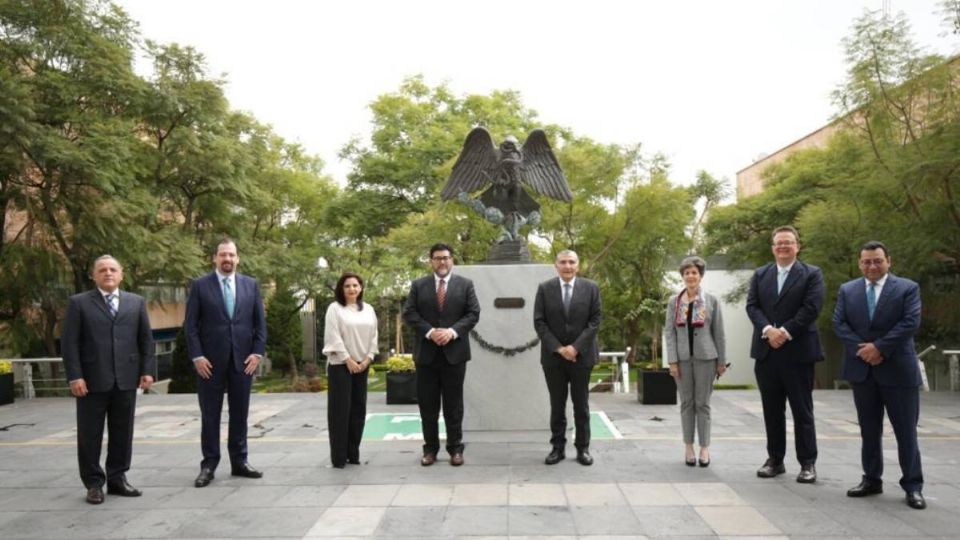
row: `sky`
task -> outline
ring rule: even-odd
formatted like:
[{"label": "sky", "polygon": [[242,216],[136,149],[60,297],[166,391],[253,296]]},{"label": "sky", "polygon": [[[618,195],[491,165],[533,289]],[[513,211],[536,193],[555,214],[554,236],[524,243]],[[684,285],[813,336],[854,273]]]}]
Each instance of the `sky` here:
[{"label": "sky", "polygon": [[117,1],[139,24],[142,36],[163,43],[191,45],[206,56],[210,74],[226,78],[225,92],[233,108],[250,112],[289,141],[297,142],[325,161],[324,171],[343,184],[351,165],[336,156],[351,137],[369,138],[372,118],[368,105],[380,95],[396,91],[405,77],[422,74],[429,85],[446,83],[456,95],[487,94],[496,89],[519,91],[526,106],[537,111],[544,124],[559,124],[603,144],[642,144],[645,153],[663,152],[672,164],[671,180],[684,185],[693,182],[699,169],[729,180],[732,188],[738,170],[821,127],[837,112],[829,97],[846,76],[842,40],[865,9],[903,11],[911,22],[914,41],[926,51],[948,55],[960,52],[960,38],[946,32],[937,0],[707,0],[475,1],[355,0],[335,2],[280,0],[121,0]]}]

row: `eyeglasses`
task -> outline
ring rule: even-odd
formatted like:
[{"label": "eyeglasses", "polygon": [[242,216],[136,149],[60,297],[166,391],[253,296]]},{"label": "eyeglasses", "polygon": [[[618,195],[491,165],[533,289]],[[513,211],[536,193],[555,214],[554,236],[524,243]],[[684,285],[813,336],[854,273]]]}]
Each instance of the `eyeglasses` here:
[{"label": "eyeglasses", "polygon": [[445,262],[453,259],[452,258],[451,256],[435,256],[431,258],[433,259],[431,260],[438,262]]},{"label": "eyeglasses", "polygon": [[862,266],[867,267],[874,266],[879,267],[886,263],[886,259],[881,259],[868,259],[860,260],[859,263]]},{"label": "eyeglasses", "polygon": [[797,244],[797,242],[795,241],[778,241],[780,242],[773,243],[772,246],[777,247],[787,247],[792,246]]}]

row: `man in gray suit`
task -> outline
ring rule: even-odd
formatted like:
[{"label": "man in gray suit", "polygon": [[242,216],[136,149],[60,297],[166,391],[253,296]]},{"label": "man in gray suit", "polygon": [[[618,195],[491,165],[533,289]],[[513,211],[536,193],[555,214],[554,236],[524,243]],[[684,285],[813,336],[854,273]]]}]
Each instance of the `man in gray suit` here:
[{"label": "man in gray suit", "polygon": [[[131,464],[135,407],[137,388],[150,389],[156,373],[155,351],[144,298],[118,289],[124,275],[120,263],[111,255],[103,255],[95,260],[92,273],[96,289],[70,297],[62,328],[61,343],[62,355],[71,392],[76,398],[78,460],[81,479],[87,489],[86,502],[97,505],[104,501],[104,483],[109,494],[132,497],[141,496],[141,491],[128,484],[125,475]],[[105,472],[100,463],[105,418],[108,426],[108,447]]]},{"label": "man in gray suit", "polygon": [[453,466],[463,465],[462,419],[463,415],[463,387],[467,362],[471,357],[469,333],[479,320],[480,308],[472,281],[464,277],[453,274],[453,251],[447,244],[437,243],[430,248],[430,263],[434,273],[413,282],[403,309],[403,319],[415,332],[414,349],[417,377],[417,391],[424,441],[421,465],[429,466],[435,463],[439,447],[439,435],[438,418],[442,407],[446,430],[446,448]]},{"label": "man in gray suit", "polygon": [[555,265],[559,278],[547,280],[538,286],[534,310],[534,325],[541,342],[541,362],[551,400],[551,451],[545,460],[546,465],[554,465],[565,458],[566,430],[566,406],[568,391],[573,401],[577,460],[581,465],[589,466],[594,462],[588,451],[590,439],[588,389],[590,374],[599,357],[597,335],[602,316],[599,287],[594,281],[577,277],[580,261],[573,250],[564,250],[557,255]]}]

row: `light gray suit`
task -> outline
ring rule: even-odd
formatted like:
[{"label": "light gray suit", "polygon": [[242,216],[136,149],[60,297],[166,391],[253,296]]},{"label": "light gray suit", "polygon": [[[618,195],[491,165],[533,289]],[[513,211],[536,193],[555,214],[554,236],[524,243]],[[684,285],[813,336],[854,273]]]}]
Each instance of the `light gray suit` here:
[{"label": "light gray suit", "polygon": [[693,328],[692,355],[689,339],[688,327],[678,327],[675,322],[678,299],[681,293],[672,295],[668,301],[664,335],[667,362],[671,364],[678,363],[680,372],[678,387],[681,400],[681,418],[684,442],[693,445],[695,424],[699,435],[700,446],[707,447],[710,443],[710,400],[718,362],[725,362],[725,340],[720,302],[714,296],[704,292],[702,294],[706,309],[705,326]]}]

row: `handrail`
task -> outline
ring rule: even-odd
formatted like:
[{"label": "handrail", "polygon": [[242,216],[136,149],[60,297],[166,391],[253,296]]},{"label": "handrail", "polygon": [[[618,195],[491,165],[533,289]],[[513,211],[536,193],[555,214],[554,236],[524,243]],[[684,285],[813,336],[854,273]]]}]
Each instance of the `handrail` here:
[{"label": "handrail", "polygon": [[22,370],[22,379],[23,397],[26,399],[32,399],[36,397],[36,391],[32,371],[32,363],[61,363],[63,358],[45,357],[39,358],[14,358],[8,360],[14,364],[22,364],[18,367]]}]

